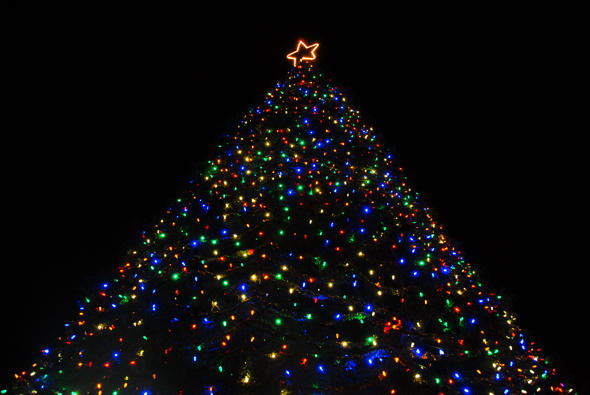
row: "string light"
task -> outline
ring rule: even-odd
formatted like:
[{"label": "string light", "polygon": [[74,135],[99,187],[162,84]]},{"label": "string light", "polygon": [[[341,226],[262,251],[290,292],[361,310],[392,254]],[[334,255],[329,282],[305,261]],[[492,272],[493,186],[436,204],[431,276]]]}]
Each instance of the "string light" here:
[{"label": "string light", "polygon": [[[404,377],[432,392],[460,383],[454,392],[481,393],[491,385],[498,394],[521,388],[570,389],[560,385],[537,348],[526,342],[514,318],[498,296],[486,289],[459,250],[447,238],[425,203],[411,187],[396,158],[330,80],[312,65],[318,44],[308,46],[300,40],[297,50],[286,57],[295,63],[286,80],[278,83],[261,104],[247,113],[233,132],[228,134],[192,184],[195,188],[176,202],[152,231],[145,231],[140,244],[110,282],[102,282],[81,306],[80,315],[55,347],[43,349],[43,362],[15,379],[39,390],[51,384],[54,377],[71,389],[82,384],[64,381],[78,374],[104,392],[124,388],[149,388],[144,393],[164,392],[166,372],[136,373],[156,367],[190,362],[185,374],[212,394],[235,380],[242,386],[271,379],[288,387],[311,379],[322,393],[341,392],[353,384],[365,389],[387,382],[390,393],[402,392]],[[64,376],[57,373],[68,358],[75,360],[75,372]],[[333,375],[328,386],[319,376]],[[269,372],[285,372],[276,378]]]}]

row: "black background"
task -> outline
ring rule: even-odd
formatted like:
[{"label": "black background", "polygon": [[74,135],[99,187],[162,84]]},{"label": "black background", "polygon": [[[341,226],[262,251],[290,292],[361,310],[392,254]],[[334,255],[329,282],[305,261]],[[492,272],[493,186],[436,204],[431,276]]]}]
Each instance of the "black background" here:
[{"label": "black background", "polygon": [[347,8],[340,2],[322,10],[310,3],[287,3],[267,8],[221,6],[177,9],[142,6],[67,5],[3,5],[2,49],[4,112],[2,154],[4,213],[2,244],[2,337],[0,389],[7,388],[13,373],[27,369],[43,348],[49,346],[76,312],[76,301],[83,296],[80,286],[92,275],[114,271],[139,232],[153,225],[195,172],[195,164],[208,158],[214,138],[252,106],[257,106],[291,66],[285,55],[294,50],[298,39],[320,43],[317,62],[371,125],[395,148],[411,181],[436,211],[451,237],[460,243],[469,262],[486,269],[493,289],[511,296],[527,339],[555,356],[582,384],[584,367],[581,357],[589,355],[586,296],[588,228],[587,201],[583,198],[589,175],[584,142],[577,91],[581,81],[580,58],[587,49],[577,45],[581,28],[573,18],[579,10],[477,7]]}]

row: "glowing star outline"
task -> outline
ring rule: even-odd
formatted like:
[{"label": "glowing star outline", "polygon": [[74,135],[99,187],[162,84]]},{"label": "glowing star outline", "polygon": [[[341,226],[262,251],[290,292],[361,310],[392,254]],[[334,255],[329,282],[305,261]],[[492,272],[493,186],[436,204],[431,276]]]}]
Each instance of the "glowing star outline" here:
[{"label": "glowing star outline", "polygon": [[[287,55],[287,58],[294,61],[294,66],[296,66],[298,60],[314,60],[316,57],[314,52],[319,47],[319,43],[312,44],[308,46],[301,40],[300,40],[297,47],[297,50]],[[310,51],[303,54],[300,54],[300,52],[308,51],[311,47]],[[303,50],[302,51],[301,46],[304,46]],[[300,58],[296,55],[301,55]]]}]

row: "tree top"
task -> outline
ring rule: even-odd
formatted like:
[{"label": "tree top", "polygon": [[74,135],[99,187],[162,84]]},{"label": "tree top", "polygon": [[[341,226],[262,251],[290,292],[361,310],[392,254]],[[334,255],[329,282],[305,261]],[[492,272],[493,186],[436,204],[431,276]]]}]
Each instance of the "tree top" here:
[{"label": "tree top", "polygon": [[297,47],[296,51],[293,52],[287,55],[287,58],[293,60],[294,66],[297,66],[297,62],[300,62],[306,60],[313,60],[316,58],[315,51],[318,47],[319,43],[312,44],[308,46],[301,40],[300,40]]}]

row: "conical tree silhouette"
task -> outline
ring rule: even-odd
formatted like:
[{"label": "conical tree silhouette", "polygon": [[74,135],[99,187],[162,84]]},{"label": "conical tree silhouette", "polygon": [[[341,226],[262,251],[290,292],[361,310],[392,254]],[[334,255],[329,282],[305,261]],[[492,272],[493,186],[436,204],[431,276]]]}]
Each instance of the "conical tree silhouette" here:
[{"label": "conical tree silhouette", "polygon": [[100,283],[80,306],[80,314],[67,326],[67,333],[48,349],[31,371],[14,381],[19,393],[84,394],[336,394],[523,394],[573,391],[556,377],[555,369],[526,340],[501,296],[490,291],[449,240],[416,191],[412,189],[394,155],[312,61],[317,47],[301,45],[289,57],[295,64],[286,79],[269,92],[263,103],[246,114],[237,128],[221,137],[215,152],[192,183],[190,192],[175,203],[130,255],[111,281]]}]

